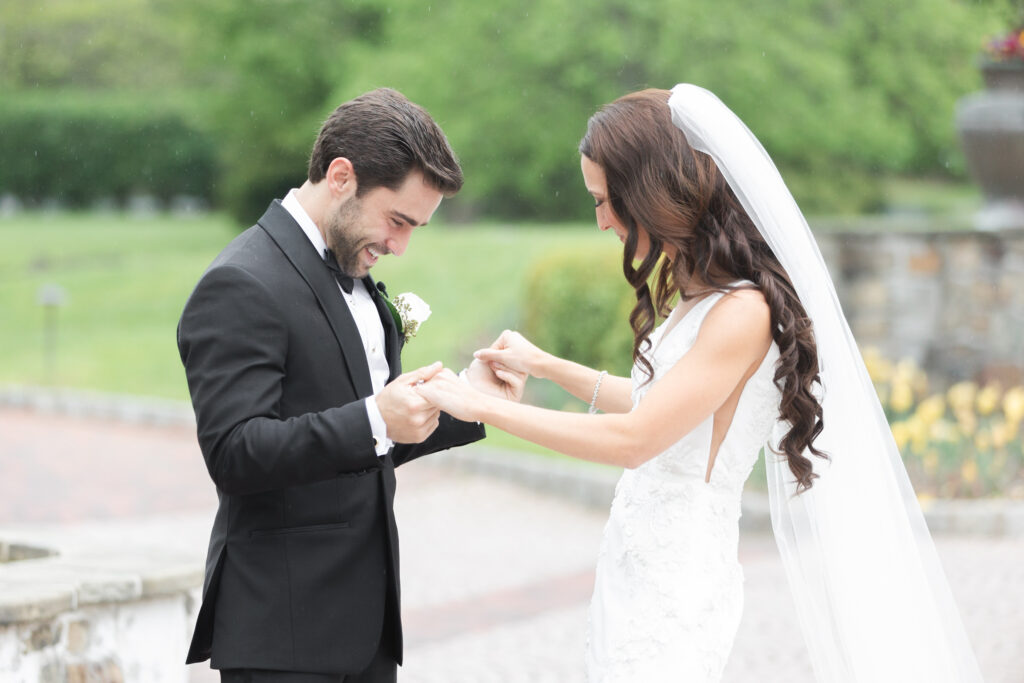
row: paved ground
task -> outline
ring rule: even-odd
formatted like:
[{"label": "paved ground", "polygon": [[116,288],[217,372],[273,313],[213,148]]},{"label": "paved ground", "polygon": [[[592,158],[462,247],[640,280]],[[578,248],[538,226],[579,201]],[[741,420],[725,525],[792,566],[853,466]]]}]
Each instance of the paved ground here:
[{"label": "paved ground", "polygon": [[[408,645],[402,683],[580,682],[587,603],[592,585],[594,562],[605,514],[493,479],[456,473],[431,464],[428,458],[400,469],[397,511],[402,532],[404,607]],[[0,409],[0,526],[61,523],[87,530],[107,524],[124,530],[125,537],[165,535],[178,544],[195,545],[201,555],[215,499],[190,429],[131,426],[103,420],[63,417]],[[1024,542],[1019,540],[943,536],[936,541],[986,679],[991,683],[1024,683]],[[746,612],[725,679],[731,683],[795,683],[812,680],[785,581],[771,538],[754,534],[742,540],[741,557],[746,572]],[[219,680],[209,669],[193,666],[191,676],[193,683]]]}]

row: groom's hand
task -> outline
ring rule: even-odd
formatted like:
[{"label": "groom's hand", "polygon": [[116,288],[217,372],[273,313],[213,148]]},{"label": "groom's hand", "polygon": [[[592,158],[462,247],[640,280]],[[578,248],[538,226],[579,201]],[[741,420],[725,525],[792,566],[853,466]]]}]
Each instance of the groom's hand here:
[{"label": "groom's hand", "polygon": [[444,368],[440,361],[434,364],[403,374],[388,384],[384,388],[376,397],[377,406],[386,425],[388,438],[397,443],[421,443],[438,427],[440,410],[424,399],[414,388],[418,384],[428,381]]}]

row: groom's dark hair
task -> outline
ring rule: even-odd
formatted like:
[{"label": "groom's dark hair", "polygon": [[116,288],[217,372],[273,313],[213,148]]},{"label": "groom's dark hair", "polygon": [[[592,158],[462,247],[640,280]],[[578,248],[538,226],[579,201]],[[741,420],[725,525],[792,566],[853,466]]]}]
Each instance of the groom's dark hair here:
[{"label": "groom's dark hair", "polygon": [[457,159],[441,129],[424,109],[410,101],[398,91],[388,88],[381,88],[366,93],[339,106],[324,122],[312,150],[308,172],[309,182],[316,183],[323,179],[331,162],[338,157],[347,158],[353,165],[357,181],[357,197],[376,187],[396,189],[412,170],[419,170],[431,186],[449,197],[458,192],[463,183],[463,174]]}]

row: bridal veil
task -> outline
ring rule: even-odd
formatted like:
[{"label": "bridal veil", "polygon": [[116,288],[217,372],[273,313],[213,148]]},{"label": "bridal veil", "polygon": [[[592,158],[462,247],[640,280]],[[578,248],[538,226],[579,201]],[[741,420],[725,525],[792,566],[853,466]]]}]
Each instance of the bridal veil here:
[{"label": "bridal veil", "polygon": [[[785,458],[765,449],[773,527],[817,680],[830,683],[981,682],[981,675],[918,503],[874,389],[846,321],[822,256],[803,216],[766,151],[741,120],[712,93],[691,84],[679,84],[673,89],[669,102],[673,120],[693,148],[710,156],[790,277],[798,295],[812,321],[819,355],[825,429],[814,444],[830,456],[830,462],[811,457],[819,477],[810,490],[798,495]],[[776,446],[787,425],[778,424],[770,446]]]}]

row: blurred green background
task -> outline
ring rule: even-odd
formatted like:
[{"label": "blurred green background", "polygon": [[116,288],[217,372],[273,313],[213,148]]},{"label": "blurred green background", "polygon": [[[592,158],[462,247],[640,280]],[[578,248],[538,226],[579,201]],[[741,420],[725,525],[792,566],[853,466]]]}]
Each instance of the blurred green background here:
[{"label": "blurred green background", "polygon": [[[457,367],[506,327],[520,326],[560,257],[601,254],[589,276],[615,282],[621,246],[592,228],[592,204],[580,180],[576,146],[590,115],[602,104],[635,89],[692,81],[715,91],[761,137],[804,209],[814,217],[859,216],[909,211],[948,215],[976,206],[979,194],[967,181],[952,122],[954,101],[981,86],[976,61],[984,38],[1005,28],[1018,4],[1012,0],[740,0],[454,1],[437,4],[404,0],[5,0],[0,12],[0,384],[55,385],[185,399],[187,391],[175,346],[175,323],[189,291],[215,253],[277,198],[304,180],[307,155],[321,122],[337,104],[376,86],[393,86],[432,112],[463,162],[467,185],[414,240],[403,259],[385,259],[374,271],[393,293],[415,290],[432,305],[434,314],[403,359],[408,368],[439,359]],[[38,293],[47,283],[62,286],[68,298],[56,312],[55,364],[47,363],[45,317]],[[631,334],[624,318],[613,329],[614,347]]]}]

